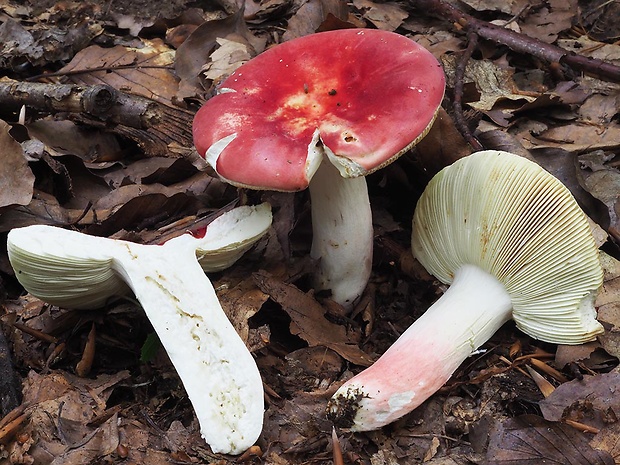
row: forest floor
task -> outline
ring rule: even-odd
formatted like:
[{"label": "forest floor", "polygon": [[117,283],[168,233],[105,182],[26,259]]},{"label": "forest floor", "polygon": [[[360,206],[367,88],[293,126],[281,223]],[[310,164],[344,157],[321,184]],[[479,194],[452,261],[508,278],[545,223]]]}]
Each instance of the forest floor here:
[{"label": "forest floor", "polygon": [[[620,464],[620,396],[609,393],[620,390],[620,47],[620,2],[561,0],[490,0],[378,2],[371,0],[232,0],[151,2],[2,0],[0,6],[0,319],[5,340],[0,345],[0,464],[176,464],[195,463],[340,464],[519,465],[547,463]],[[309,285],[311,229],[308,194],[239,190],[221,181],[192,148],[192,116],[233,69],[273,45],[320,31],[347,27],[374,28],[403,34],[427,48],[441,63],[448,79],[443,106],[429,135],[395,162],[367,177],[374,222],[374,256],[371,280],[358,305],[348,313]],[[326,404],[338,386],[378,358],[446,289],[411,256],[411,220],[417,200],[432,176],[456,160],[480,149],[500,149],[527,156],[565,183],[590,219],[601,254],[605,280],[595,306],[606,331],[595,342],[574,346],[537,342],[508,322],[456,371],[448,383],[415,411],[377,431],[358,433],[335,429],[326,415]],[[115,301],[103,309],[86,311],[52,306],[23,291],[8,261],[5,238],[9,230],[38,223],[61,226],[94,235],[154,244],[202,225],[233,205],[270,201],[275,217],[269,233],[233,267],[210,276],[225,311],[256,359],[264,383],[266,406],[263,431],[255,447],[239,458],[213,453],[200,435],[198,422],[180,380],[140,306],[131,297]],[[78,104],[74,92],[111,89],[126,96],[124,110]]]}]

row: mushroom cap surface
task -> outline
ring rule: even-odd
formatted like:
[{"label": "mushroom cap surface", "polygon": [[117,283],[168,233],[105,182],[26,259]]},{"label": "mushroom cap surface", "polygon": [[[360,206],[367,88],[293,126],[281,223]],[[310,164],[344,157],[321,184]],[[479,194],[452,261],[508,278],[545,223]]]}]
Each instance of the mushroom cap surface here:
[{"label": "mushroom cap surface", "polygon": [[321,162],[324,151],[345,178],[368,174],[392,161],[423,137],[432,125],[444,94],[445,78],[441,66],[431,53],[413,41],[399,34],[372,29],[345,29],[318,33],[285,42],[266,51],[241,66],[222,83],[220,93],[206,102],[196,114],[193,126],[194,142],[198,153],[204,156],[222,178],[238,186],[285,191],[304,190]]},{"label": "mushroom cap surface", "polygon": [[577,344],[592,340],[604,330],[597,320],[593,302],[604,277],[598,251],[587,219],[568,189],[557,179],[534,162],[507,152],[489,150],[472,154],[445,168],[432,179],[418,202],[413,220],[412,253],[430,273],[446,284],[451,283],[456,270],[465,264],[476,265],[493,275],[504,285],[512,300],[513,317],[519,329],[534,338],[553,343]]}]

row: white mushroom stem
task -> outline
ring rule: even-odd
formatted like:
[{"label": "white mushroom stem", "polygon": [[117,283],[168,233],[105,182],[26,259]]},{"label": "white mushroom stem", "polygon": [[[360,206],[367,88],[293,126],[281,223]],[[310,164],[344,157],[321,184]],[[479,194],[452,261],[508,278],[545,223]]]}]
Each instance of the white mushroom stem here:
[{"label": "white mushroom stem", "polygon": [[373,232],[372,217],[365,177],[344,178],[333,164],[325,160],[320,164],[309,185],[313,231],[311,257],[319,261],[319,269],[315,275],[315,289],[331,289],[331,298],[346,308],[351,308],[365,289],[371,272],[373,247]]},{"label": "white mushroom stem", "polygon": [[[255,442],[261,432],[264,411],[262,380],[252,356],[224,313],[212,285],[197,259],[197,254],[210,253],[217,268],[223,263],[208,245],[210,239],[223,249],[224,261],[230,260],[231,248],[247,248],[265,233],[272,221],[268,205],[255,207],[242,207],[226,214],[209,233],[210,225],[204,238],[196,238],[187,234],[172,239],[162,245],[143,245],[125,241],[89,236],[78,232],[40,225],[11,230],[8,240],[9,257],[19,280],[31,293],[51,303],[73,303],[91,307],[104,301],[106,294],[124,290],[119,278],[129,286],[142,306],[183,383],[200,423],[201,433],[214,452],[240,454]],[[92,289],[98,281],[105,285],[103,295]],[[87,298],[80,303],[81,293]]]},{"label": "white mushroom stem", "polygon": [[483,344],[505,323],[511,318],[512,305],[511,299],[504,286],[494,277],[477,266],[465,265],[457,270],[452,284],[443,296],[406,330],[390,348],[371,366],[342,385],[331,400],[328,410],[330,415],[336,422],[343,417],[347,417],[352,431],[365,431],[377,429],[394,421],[416,408],[444,385],[464,360]]}]

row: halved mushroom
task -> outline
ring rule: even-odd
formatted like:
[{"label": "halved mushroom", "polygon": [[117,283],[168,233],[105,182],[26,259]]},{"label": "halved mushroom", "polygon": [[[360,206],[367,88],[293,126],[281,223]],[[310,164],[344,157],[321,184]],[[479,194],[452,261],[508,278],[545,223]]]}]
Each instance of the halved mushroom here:
[{"label": "halved mushroom", "polygon": [[417,407],[440,388],[467,357],[484,343],[511,317],[524,333],[549,343],[578,344],[594,340],[604,329],[597,319],[593,303],[603,277],[597,248],[587,219],[566,187],[558,180],[535,163],[513,154],[499,151],[482,151],[461,159],[444,169],[433,178],[418,201],[413,220],[412,249],[414,255],[428,271],[444,283],[451,285],[445,294],[405,331],[391,347],[370,367],[343,384],[330,401],[328,413],[337,422],[357,431],[377,429],[401,417]]},{"label": "halved mushroom", "polygon": [[221,86],[220,93],[205,103],[196,115],[193,126],[195,147],[223,179],[237,186],[282,191],[298,191],[310,187],[313,229],[312,258],[320,259],[315,288],[331,290],[333,299],[346,307],[352,306],[367,284],[372,264],[373,228],[365,176],[390,163],[425,136],[433,122],[443,97],[445,81],[441,66],[427,50],[404,36],[389,32],[366,29],[346,29],[313,34],[275,46],[238,68]]},{"label": "halved mushroom", "polygon": [[127,294],[131,289],[142,306],[183,383],[200,423],[201,433],[214,452],[239,454],[253,444],[261,432],[264,411],[262,380],[252,356],[226,316],[205,271],[217,271],[230,266],[267,231],[271,223],[271,211],[268,203],[252,207],[246,206],[233,209],[212,221],[202,239],[185,233],[160,245],[146,245],[94,236],[52,226],[38,225],[10,230],[8,237],[8,255],[17,278],[27,291],[46,302],[65,307],[85,309],[102,307],[112,296]]}]

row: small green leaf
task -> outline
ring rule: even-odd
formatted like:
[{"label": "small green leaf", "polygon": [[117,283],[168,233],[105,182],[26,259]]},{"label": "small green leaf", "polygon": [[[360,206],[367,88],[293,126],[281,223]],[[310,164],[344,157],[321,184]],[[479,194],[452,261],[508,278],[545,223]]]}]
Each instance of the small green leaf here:
[{"label": "small green leaf", "polygon": [[141,351],[140,361],[144,363],[153,360],[157,352],[161,346],[160,340],[155,332],[151,332],[147,337],[145,341],[142,346]]}]

